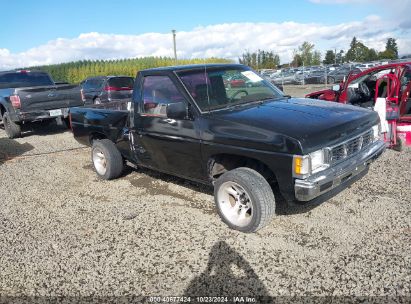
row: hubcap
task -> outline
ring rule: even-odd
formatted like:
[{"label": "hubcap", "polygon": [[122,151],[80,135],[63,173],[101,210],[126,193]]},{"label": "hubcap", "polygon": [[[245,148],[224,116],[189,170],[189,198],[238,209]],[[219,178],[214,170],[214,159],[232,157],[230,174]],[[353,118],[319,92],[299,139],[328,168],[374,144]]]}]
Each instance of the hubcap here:
[{"label": "hubcap", "polygon": [[219,189],[217,195],[217,201],[222,214],[231,224],[241,227],[245,227],[251,222],[253,215],[253,205],[249,195],[242,186],[234,182],[229,181],[222,184]]},{"label": "hubcap", "polygon": [[106,173],[107,167],[106,169],[107,163],[106,158],[104,154],[100,149],[96,148],[94,149],[93,150],[93,156],[92,154],[93,159],[93,163],[96,170],[99,175],[103,175]]}]

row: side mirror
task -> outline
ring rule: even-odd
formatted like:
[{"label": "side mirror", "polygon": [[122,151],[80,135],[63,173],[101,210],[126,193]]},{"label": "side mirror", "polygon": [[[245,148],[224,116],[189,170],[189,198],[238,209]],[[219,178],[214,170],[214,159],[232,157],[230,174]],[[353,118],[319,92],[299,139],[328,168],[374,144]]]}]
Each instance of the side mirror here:
[{"label": "side mirror", "polygon": [[335,85],[333,85],[332,90],[336,92],[339,92],[341,88],[339,84]]},{"label": "side mirror", "polygon": [[175,102],[177,103],[172,103],[168,104],[166,110],[167,118],[174,119],[179,119],[179,120],[187,118],[188,108],[185,102]]}]

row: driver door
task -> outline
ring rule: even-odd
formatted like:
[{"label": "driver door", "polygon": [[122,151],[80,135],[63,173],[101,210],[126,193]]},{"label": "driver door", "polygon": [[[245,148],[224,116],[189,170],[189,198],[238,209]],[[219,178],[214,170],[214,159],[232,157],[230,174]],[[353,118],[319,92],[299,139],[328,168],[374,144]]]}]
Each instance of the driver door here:
[{"label": "driver door", "polygon": [[179,90],[177,80],[171,78],[173,75],[145,75],[142,80],[142,87],[141,98],[138,109],[135,116],[135,134],[138,138],[133,142],[137,145],[134,149],[137,157],[142,164],[160,171],[200,180],[202,171],[201,163],[201,146],[199,129],[194,115],[190,115],[184,119],[171,119],[167,117],[167,108],[168,104],[179,102],[184,102],[189,109],[189,103],[183,93]]}]

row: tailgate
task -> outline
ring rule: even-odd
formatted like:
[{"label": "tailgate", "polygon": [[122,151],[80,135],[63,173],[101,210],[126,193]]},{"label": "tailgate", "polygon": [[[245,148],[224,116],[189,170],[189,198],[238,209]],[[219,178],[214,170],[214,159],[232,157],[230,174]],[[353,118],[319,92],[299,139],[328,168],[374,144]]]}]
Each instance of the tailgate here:
[{"label": "tailgate", "polygon": [[75,85],[64,85],[60,86],[35,87],[27,88],[20,88],[16,89],[16,93],[19,95],[21,103],[21,112],[31,112],[48,110],[57,109],[68,108],[72,106],[79,106],[83,104],[81,100],[80,91],[79,87]]},{"label": "tailgate", "polygon": [[48,87],[43,87],[21,88],[15,89],[15,93],[20,97],[21,107],[21,111],[24,112],[39,110],[44,109],[52,109],[52,107],[49,107],[50,100],[50,96],[54,90],[54,86],[46,86]]}]

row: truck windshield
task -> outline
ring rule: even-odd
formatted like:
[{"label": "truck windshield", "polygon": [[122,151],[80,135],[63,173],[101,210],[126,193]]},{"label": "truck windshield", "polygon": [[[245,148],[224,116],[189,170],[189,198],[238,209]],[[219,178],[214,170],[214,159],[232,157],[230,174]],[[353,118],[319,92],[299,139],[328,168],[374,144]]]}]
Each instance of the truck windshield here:
[{"label": "truck windshield", "polygon": [[26,71],[28,72],[12,72],[8,73],[0,74],[0,88],[15,88],[24,87],[45,86],[50,86],[55,84],[51,79],[47,73],[41,72],[32,72]]},{"label": "truck windshield", "polygon": [[188,71],[179,72],[178,75],[190,94],[197,104],[201,111],[210,111],[224,108],[232,106],[254,102],[269,99],[275,99],[283,96],[282,92],[270,83],[251,70],[244,68],[232,69],[234,68],[204,68],[204,70]]}]

